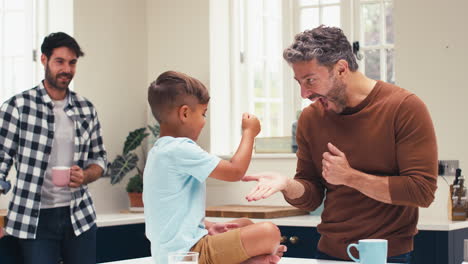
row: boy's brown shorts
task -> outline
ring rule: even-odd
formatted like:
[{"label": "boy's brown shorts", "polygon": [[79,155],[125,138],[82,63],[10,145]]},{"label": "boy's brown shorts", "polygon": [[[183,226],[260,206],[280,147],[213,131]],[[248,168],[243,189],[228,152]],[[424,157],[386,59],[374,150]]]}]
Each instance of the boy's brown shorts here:
[{"label": "boy's brown shorts", "polygon": [[250,258],[247,254],[242,244],[240,236],[240,229],[235,229],[227,232],[215,235],[206,235],[201,239],[192,247],[191,251],[199,252],[199,264],[238,264]]}]

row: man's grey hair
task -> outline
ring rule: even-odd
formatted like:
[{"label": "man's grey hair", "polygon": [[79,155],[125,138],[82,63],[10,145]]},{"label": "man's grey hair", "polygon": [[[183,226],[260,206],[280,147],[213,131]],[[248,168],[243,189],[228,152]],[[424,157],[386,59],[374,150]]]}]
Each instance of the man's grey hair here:
[{"label": "man's grey hair", "polygon": [[296,35],[294,43],[283,51],[283,58],[290,64],[317,59],[319,64],[331,68],[337,62],[342,59],[347,61],[350,70],[354,72],[358,69],[356,58],[349,42],[341,29],[336,27],[327,27],[323,25],[311,30],[307,30]]}]

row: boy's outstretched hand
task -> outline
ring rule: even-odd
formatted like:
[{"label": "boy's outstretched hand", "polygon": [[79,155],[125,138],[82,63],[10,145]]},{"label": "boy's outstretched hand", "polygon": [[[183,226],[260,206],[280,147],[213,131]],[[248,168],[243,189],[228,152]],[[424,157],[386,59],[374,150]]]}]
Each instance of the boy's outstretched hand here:
[{"label": "boy's outstretched hand", "polygon": [[259,173],[245,176],[240,180],[245,181],[257,181],[257,184],[245,198],[249,201],[255,201],[267,198],[276,192],[284,190],[287,186],[288,178],[278,173],[274,172],[262,172],[264,173]]},{"label": "boy's outstretched hand", "polygon": [[243,113],[242,120],[242,129],[243,133],[248,133],[254,137],[258,135],[260,132],[261,128],[260,123],[258,119],[255,115],[247,113]]},{"label": "boy's outstretched hand", "polygon": [[208,229],[208,235],[214,235],[226,232],[233,229],[239,228],[239,224],[226,222],[227,223],[213,223]]}]

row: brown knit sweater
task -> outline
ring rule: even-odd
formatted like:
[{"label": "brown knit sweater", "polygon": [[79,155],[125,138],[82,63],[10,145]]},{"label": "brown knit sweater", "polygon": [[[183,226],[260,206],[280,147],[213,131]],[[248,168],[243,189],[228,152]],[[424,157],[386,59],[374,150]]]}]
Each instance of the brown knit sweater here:
[{"label": "brown knit sweater", "polygon": [[[413,250],[413,236],[417,233],[418,207],[428,207],[433,200],[437,181],[437,148],[434,128],[426,106],[417,96],[399,87],[379,81],[365,100],[355,107],[347,109],[341,114],[325,111],[320,103],[312,104],[303,111],[298,122],[297,136],[298,150],[297,154],[298,160],[295,178],[305,186],[305,195],[296,199],[286,199],[290,204],[302,209],[315,210],[325,198],[321,224],[317,226],[321,236],[318,247],[324,253],[343,259],[349,259],[346,252],[347,245],[360,239],[379,238],[388,240],[388,256],[399,255]],[[362,172],[378,176],[389,176],[389,186],[392,204],[388,204],[377,201],[348,186],[328,184],[322,177],[322,154],[328,150],[326,145],[329,141],[345,153],[351,167]]]}]

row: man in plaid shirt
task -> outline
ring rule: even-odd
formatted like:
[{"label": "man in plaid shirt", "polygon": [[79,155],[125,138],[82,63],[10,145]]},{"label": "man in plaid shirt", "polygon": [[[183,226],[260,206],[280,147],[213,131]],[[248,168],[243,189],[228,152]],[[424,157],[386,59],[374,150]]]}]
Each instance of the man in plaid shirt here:
[{"label": "man in plaid shirt", "polygon": [[[13,196],[8,208],[7,223],[5,229],[6,234],[18,237],[24,263],[58,263],[61,259],[66,263],[96,263],[96,214],[87,185],[96,180],[104,173],[107,163],[105,150],[101,134],[101,128],[94,106],[87,100],[69,89],[69,85],[75,73],[78,58],[84,55],[76,40],[63,32],[48,34],[41,47],[41,61],[45,69],[45,78],[38,86],[10,98],[0,107],[0,182],[5,186],[6,178],[13,162],[17,172],[17,179],[13,191]],[[70,166],[70,184],[64,187],[55,186],[52,182],[51,170],[56,166]]]}]

